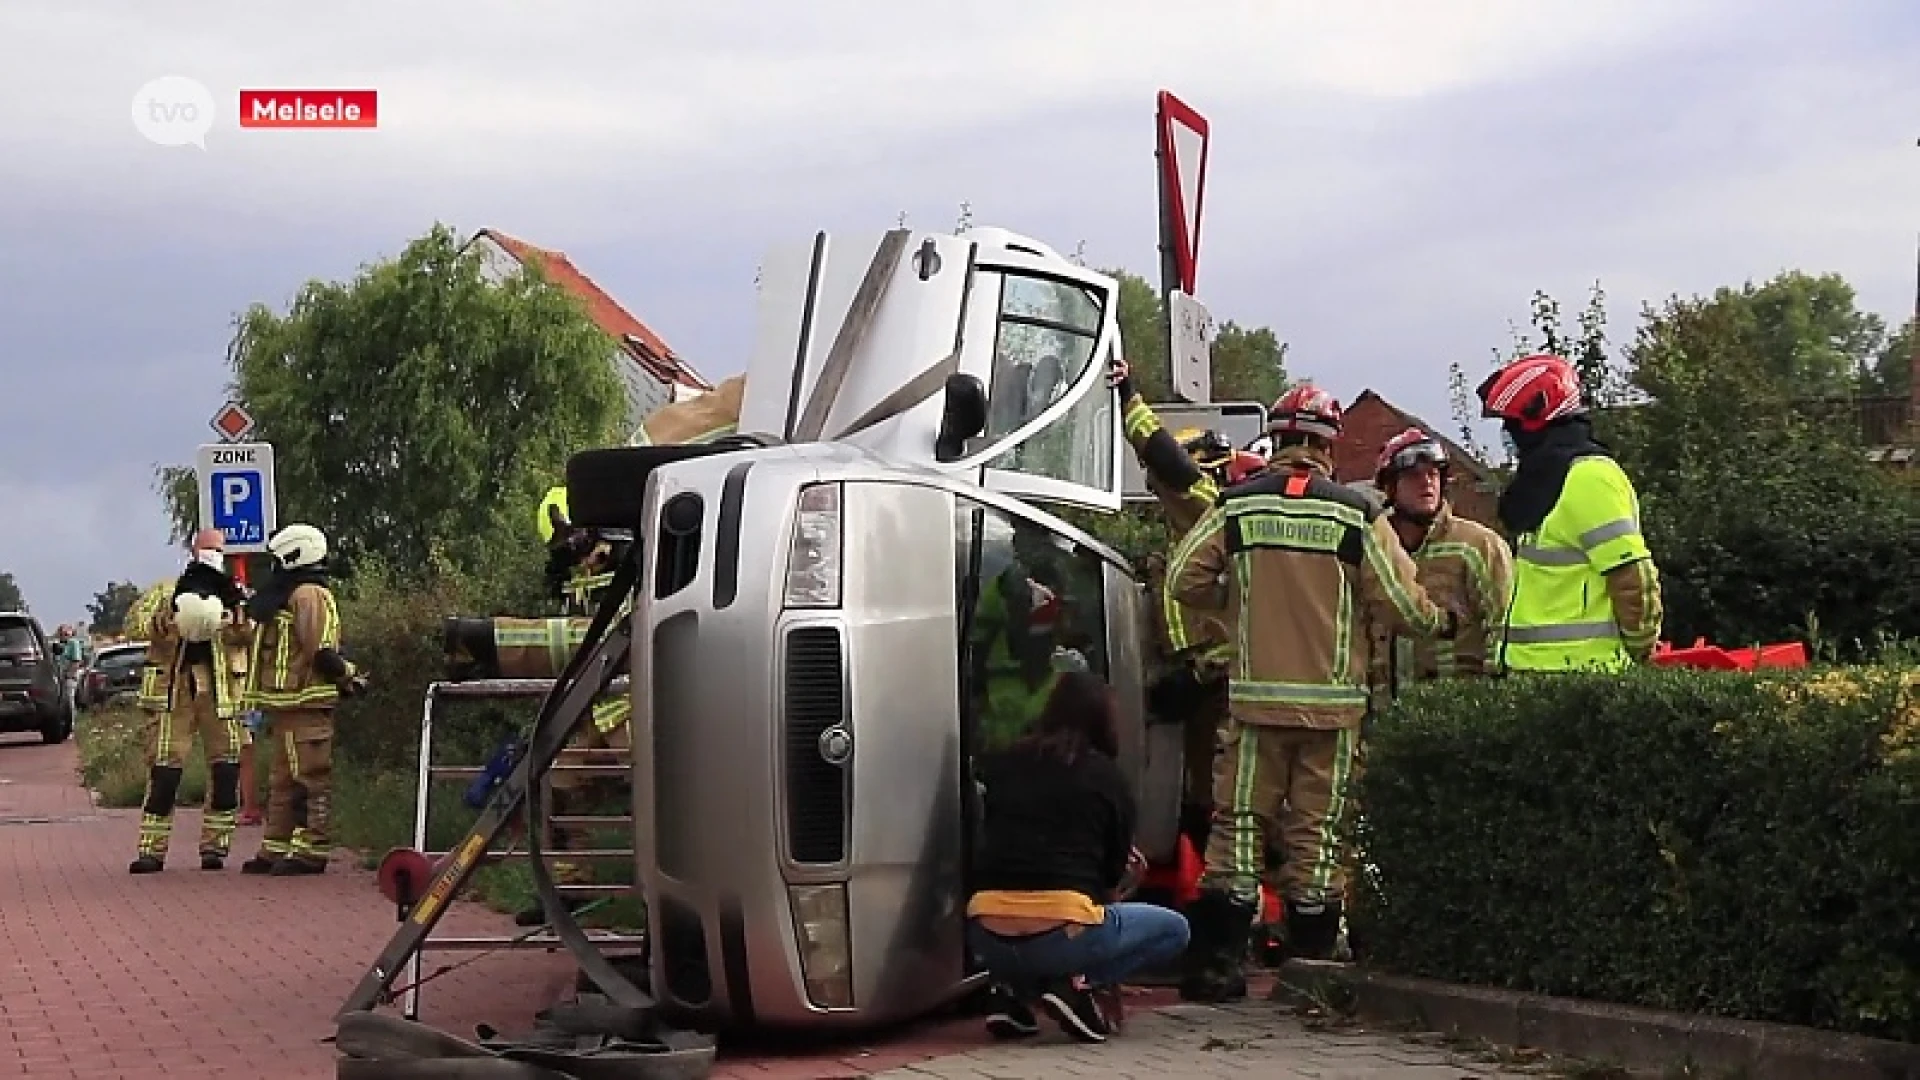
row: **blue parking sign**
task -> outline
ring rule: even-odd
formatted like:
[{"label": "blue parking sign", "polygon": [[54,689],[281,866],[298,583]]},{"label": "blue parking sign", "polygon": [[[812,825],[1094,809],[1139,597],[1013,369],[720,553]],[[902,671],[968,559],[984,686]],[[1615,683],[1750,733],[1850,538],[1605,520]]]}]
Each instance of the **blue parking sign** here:
[{"label": "blue parking sign", "polygon": [[264,482],[258,470],[211,473],[211,483],[214,499],[212,510],[213,525],[224,533],[228,544],[248,544],[264,542],[265,536],[264,499]]},{"label": "blue parking sign", "polygon": [[220,530],[224,535],[228,552],[262,551],[276,524],[276,515],[272,448],[268,443],[232,444],[202,447],[197,464],[202,526]]}]

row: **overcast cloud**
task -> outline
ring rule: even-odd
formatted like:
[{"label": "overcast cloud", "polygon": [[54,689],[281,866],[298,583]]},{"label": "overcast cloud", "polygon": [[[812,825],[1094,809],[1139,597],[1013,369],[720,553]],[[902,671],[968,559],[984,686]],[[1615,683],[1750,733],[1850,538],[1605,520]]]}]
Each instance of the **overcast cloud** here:
[{"label": "overcast cloud", "polygon": [[[221,397],[230,317],[253,300],[282,306],[305,279],[348,275],[442,220],[465,232],[489,225],[565,252],[710,377],[738,371],[751,335],[754,266],[762,249],[824,228],[951,227],[958,207],[1106,265],[1154,267],[1153,92],[1172,88],[1214,125],[1198,290],[1219,317],[1274,326],[1292,346],[1291,367],[1350,398],[1368,385],[1434,422],[1446,421],[1446,363],[1483,364],[1539,287],[1575,303],[1596,278],[1608,288],[1620,337],[1641,303],[1797,268],[1845,273],[1870,307],[1896,319],[1912,308],[1920,206],[1920,11],[1907,0],[1741,3],[1730,0],[1403,0],[1337,5],[1277,0],[981,0],[946,6],[836,0],[784,5],[708,0],[698,10],[611,0],[293,4],[10,0],[0,9],[0,136],[0,351],[7,376],[0,556],[45,622],[75,619],[107,579],[153,580],[176,563],[150,477],[156,463],[187,463]],[[233,112],[239,88],[372,87],[381,93],[376,132],[240,131]],[[162,74],[207,83],[221,112],[204,151],[147,144],[129,123],[133,91]]]}]

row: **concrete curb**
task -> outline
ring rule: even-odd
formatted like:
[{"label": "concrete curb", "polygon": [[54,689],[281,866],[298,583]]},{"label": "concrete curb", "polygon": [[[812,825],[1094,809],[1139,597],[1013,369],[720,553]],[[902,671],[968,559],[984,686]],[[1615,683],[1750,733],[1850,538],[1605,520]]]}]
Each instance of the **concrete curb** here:
[{"label": "concrete curb", "polygon": [[1509,1047],[1526,1047],[1590,1061],[1612,1063],[1640,1075],[1659,1077],[1687,1065],[1707,1076],[1732,1076],[1747,1080],[1920,1080],[1920,1045],[1792,1026],[1553,997],[1384,974],[1344,964],[1291,961],[1282,968],[1276,996],[1290,988],[1337,1001],[1367,1019],[1477,1038]]}]

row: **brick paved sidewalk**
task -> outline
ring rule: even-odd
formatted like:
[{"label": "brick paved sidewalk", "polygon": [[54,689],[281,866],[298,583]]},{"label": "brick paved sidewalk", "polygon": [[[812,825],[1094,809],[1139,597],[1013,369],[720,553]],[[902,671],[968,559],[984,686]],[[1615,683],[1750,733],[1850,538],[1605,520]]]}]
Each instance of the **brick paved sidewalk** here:
[{"label": "brick paved sidewalk", "polygon": [[[1101,1046],[1082,1046],[1051,1030],[1031,1043],[1007,1044],[951,1055],[872,1074],[872,1080],[1048,1080],[1064,1077],[1100,1077],[1109,1080],[1445,1080],[1523,1075],[1432,1044],[1391,1034],[1337,1029],[1312,1030],[1276,1004],[1252,1000],[1232,1006],[1218,1007],[1176,1004],[1148,1012],[1132,1012],[1126,1034]],[[797,1080],[803,1074],[781,1073]]]},{"label": "brick paved sidewalk", "polygon": [[[180,813],[168,871],[143,878],[127,874],[137,835],[137,810],[97,811],[77,782],[73,745],[46,747],[32,737],[0,739],[0,923],[8,953],[0,965],[0,1076],[61,1080],[220,1075],[295,1080],[333,1077],[332,1014],[389,937],[396,919],[367,873],[338,861],[323,878],[277,879],[241,876],[236,866],[258,843],[258,829],[242,829],[228,870],[212,874],[196,868],[197,811]],[[996,1045],[974,1019],[948,1019],[833,1047],[724,1050],[713,1080],[817,1080],[870,1076],[904,1080],[1098,1076],[1112,1078],[1278,1080],[1296,1077],[1450,1078],[1501,1075],[1490,1068],[1389,1036],[1313,1032],[1265,1001],[1224,1009],[1172,1005],[1165,991],[1137,999],[1128,1035],[1102,1047],[1079,1046],[1050,1031],[1031,1044]],[[566,953],[496,953],[424,988],[422,1020],[462,1037],[484,1022],[510,1034],[527,1029],[535,1013],[568,992],[575,968]],[[441,934],[510,934],[508,918],[462,903],[442,922]],[[428,972],[464,954],[429,954]]]},{"label": "brick paved sidewalk", "polygon": [[[201,872],[197,864],[198,811],[180,812],[167,871],[137,878],[127,872],[137,838],[137,811],[97,811],[78,782],[73,744],[41,746],[36,737],[0,739],[0,925],[8,955],[0,964],[0,1077],[29,1076],[42,1080],[160,1076],[326,1078],[334,1076],[333,1014],[395,928],[395,910],[377,894],[372,875],[339,861],[321,878],[281,879],[242,876],[236,866],[258,846],[258,828],[241,829],[227,871]],[[520,952],[487,957],[422,989],[422,1020],[469,1038],[477,1022],[517,1032],[572,984],[574,965],[564,953]],[[506,917],[463,903],[442,923],[442,933],[493,934],[512,931]],[[460,955],[430,954],[427,971]]]}]

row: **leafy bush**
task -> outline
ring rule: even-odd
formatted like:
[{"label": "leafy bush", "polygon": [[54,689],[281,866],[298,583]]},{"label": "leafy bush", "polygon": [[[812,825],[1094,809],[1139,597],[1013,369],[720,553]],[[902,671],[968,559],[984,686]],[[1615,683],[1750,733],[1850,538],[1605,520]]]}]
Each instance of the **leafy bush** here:
[{"label": "leafy bush", "polygon": [[1549,993],[1827,1027],[1920,1042],[1920,693],[1920,674],[1890,666],[1749,674],[1642,668],[1619,676],[1569,675],[1427,685],[1410,692],[1373,734],[1358,796],[1365,815],[1357,830],[1371,872],[1357,919],[1375,963],[1410,974]]}]

